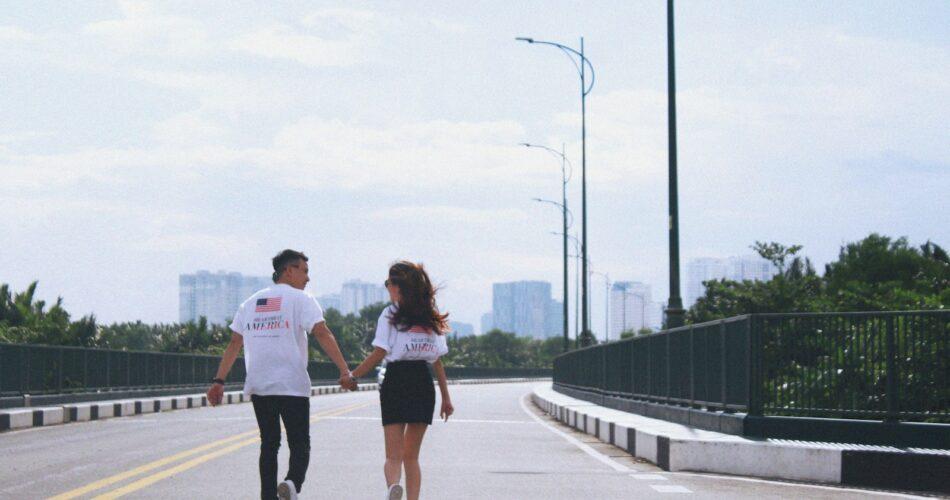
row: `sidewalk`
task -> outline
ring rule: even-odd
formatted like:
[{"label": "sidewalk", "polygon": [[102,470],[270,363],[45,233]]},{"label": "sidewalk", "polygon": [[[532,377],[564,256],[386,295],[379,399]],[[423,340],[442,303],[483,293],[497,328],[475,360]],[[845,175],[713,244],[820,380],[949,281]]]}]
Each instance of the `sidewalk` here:
[{"label": "sidewalk", "polygon": [[562,422],[657,465],[666,471],[693,471],[869,487],[950,493],[950,450],[900,449],[894,447],[778,440],[760,440],[705,430],[603,407],[559,393],[547,384],[535,387],[532,398],[539,407]]}]

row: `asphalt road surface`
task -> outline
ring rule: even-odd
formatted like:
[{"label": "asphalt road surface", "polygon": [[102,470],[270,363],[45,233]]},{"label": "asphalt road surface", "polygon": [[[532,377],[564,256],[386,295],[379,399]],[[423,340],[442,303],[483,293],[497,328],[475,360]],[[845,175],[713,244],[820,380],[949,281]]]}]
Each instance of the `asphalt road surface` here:
[{"label": "asphalt road surface", "polygon": [[[714,498],[911,498],[905,494],[689,473],[668,473],[564,426],[543,414],[527,397],[535,383],[450,385],[456,412],[447,424],[437,420],[429,429],[420,456],[423,473],[422,499],[597,499],[693,497]],[[257,462],[259,441],[252,408],[248,403],[36,428],[0,434],[0,498],[149,498],[254,499],[260,494]],[[380,499],[385,497],[383,437],[379,416],[378,392],[359,392],[311,398],[311,463],[300,498],[347,499]],[[286,472],[288,450],[283,442],[280,454],[280,478]]]}]

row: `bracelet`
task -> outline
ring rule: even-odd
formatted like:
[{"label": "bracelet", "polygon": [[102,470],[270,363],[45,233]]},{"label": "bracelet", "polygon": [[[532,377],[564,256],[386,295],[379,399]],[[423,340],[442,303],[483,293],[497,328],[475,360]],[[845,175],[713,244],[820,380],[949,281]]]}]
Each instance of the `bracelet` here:
[{"label": "bracelet", "polygon": [[214,378],[212,381],[212,384],[216,384],[225,385],[225,381],[222,379],[218,378]]}]

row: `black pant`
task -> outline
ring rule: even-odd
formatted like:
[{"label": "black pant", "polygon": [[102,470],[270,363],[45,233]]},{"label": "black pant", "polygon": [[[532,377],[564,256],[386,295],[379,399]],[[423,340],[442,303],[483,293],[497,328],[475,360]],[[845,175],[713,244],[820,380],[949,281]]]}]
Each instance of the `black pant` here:
[{"label": "black pant", "polygon": [[292,396],[268,396],[252,395],[251,398],[260,431],[261,442],[259,464],[259,469],[261,480],[261,500],[272,500],[276,498],[277,477],[278,467],[277,460],[281,437],[280,419],[283,420],[290,452],[288,473],[285,478],[293,481],[299,493],[303,483],[309,463],[310,451],[309,420],[309,398]]}]

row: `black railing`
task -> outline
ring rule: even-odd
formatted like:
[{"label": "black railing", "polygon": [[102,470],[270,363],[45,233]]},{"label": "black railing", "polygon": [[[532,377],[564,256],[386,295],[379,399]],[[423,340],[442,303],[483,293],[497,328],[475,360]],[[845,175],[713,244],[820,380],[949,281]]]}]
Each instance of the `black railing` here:
[{"label": "black railing", "polygon": [[776,415],[942,422],[950,422],[950,310],[903,312],[757,314],[692,325],[572,351],[554,359],[554,381],[559,385],[626,398],[716,410],[739,411],[754,415]]},{"label": "black railing", "polygon": [[[217,355],[208,355],[143,351],[131,351],[25,344],[0,344],[0,396],[17,396],[25,394],[55,394],[76,392],[171,387],[207,384],[216,373],[221,357]],[[550,369],[511,368],[446,367],[446,374],[451,378],[485,378],[548,377],[552,374]],[[309,361],[308,371],[313,381],[335,381],[338,377],[338,369],[331,362]],[[243,382],[246,374],[243,358],[237,358],[229,375],[228,382]]]}]

